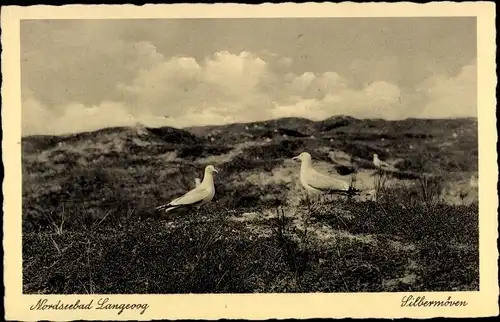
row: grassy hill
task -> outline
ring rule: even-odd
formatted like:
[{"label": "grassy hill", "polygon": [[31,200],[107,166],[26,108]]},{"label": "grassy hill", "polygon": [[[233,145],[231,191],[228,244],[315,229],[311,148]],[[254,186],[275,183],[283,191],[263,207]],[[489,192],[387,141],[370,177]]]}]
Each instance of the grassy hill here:
[{"label": "grassy hill", "polygon": [[[122,127],[62,136],[31,136],[22,138],[23,220],[23,280],[25,293],[151,293],[356,291],[439,290],[473,290],[478,288],[478,263],[477,188],[470,184],[469,177],[477,175],[477,119],[432,120],[411,119],[399,121],[362,120],[341,116],[316,122],[299,118],[289,118],[259,122],[178,129],[170,128]],[[432,181],[424,192],[421,180],[390,178],[374,202],[363,195],[353,200],[325,200],[305,206],[303,192],[298,183],[298,165],[289,159],[303,151],[311,152],[316,168],[346,180],[330,157],[332,152],[342,152],[358,160],[361,167],[357,176],[357,187],[365,191],[373,190],[374,170],[371,161],[373,152],[389,162],[396,161],[400,171],[432,175]],[[206,164],[214,164],[220,171],[216,176],[216,198],[196,216],[191,210],[181,210],[168,216],[154,211],[155,206],[164,203],[194,187],[194,178],[201,177]]]}]

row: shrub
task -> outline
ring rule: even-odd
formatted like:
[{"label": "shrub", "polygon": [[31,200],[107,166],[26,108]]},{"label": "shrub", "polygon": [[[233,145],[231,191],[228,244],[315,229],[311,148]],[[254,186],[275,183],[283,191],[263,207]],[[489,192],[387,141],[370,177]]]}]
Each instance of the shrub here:
[{"label": "shrub", "polygon": [[222,154],[227,153],[233,149],[227,146],[215,145],[194,144],[196,145],[192,145],[182,146],[179,152],[179,158],[190,160],[194,160],[198,158],[201,158],[209,156],[213,156]]}]

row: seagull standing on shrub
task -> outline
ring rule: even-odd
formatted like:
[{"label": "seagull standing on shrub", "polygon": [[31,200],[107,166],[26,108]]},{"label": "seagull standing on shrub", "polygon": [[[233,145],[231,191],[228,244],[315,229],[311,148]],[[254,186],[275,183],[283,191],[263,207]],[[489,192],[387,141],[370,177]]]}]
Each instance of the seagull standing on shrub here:
[{"label": "seagull standing on shrub", "polygon": [[166,212],[179,208],[188,207],[196,207],[198,212],[202,205],[206,204],[212,200],[215,194],[215,188],[213,176],[213,172],[219,173],[218,171],[213,165],[208,165],[205,169],[203,180],[197,187],[182,196],[175,199],[167,204],[156,207],[156,210],[160,211],[163,210]]},{"label": "seagull standing on shrub", "polygon": [[377,169],[385,169],[394,170],[394,168],[392,166],[385,162],[379,159],[377,154],[374,154],[373,157],[373,163]]},{"label": "seagull standing on shrub", "polygon": [[342,194],[348,194],[354,192],[358,192],[358,190],[351,188],[349,184],[343,180],[339,180],[321,173],[316,170],[312,167],[312,160],[311,155],[307,152],[303,152],[299,155],[292,158],[292,160],[301,162],[300,175],[300,182],[307,192],[311,194],[323,193]]}]

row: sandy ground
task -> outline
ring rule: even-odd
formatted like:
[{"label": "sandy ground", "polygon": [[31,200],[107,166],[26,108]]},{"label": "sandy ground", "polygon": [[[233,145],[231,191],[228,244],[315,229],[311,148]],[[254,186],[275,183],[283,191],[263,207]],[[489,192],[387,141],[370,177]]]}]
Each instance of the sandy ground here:
[{"label": "sandy ground", "polygon": [[[273,169],[271,173],[268,172],[242,171],[235,180],[235,185],[249,183],[260,186],[265,186],[271,184],[279,184],[289,188],[289,192],[287,198],[291,204],[296,204],[303,194],[299,181],[300,164],[290,159],[285,159],[281,165]],[[477,173],[463,173],[458,175],[459,178],[454,178],[445,183],[445,187],[440,196],[444,201],[453,204],[469,203],[477,200],[478,196],[477,185]],[[374,180],[374,176],[375,170],[360,169],[356,177],[356,183],[355,187],[363,191],[361,195],[357,197],[358,200],[373,200]],[[249,141],[235,146],[229,153],[216,156],[212,156],[197,160],[197,164],[219,164],[231,161],[231,159],[242,153],[244,149],[252,146],[265,145],[265,142],[257,142]],[[339,180],[343,180],[349,183],[351,179],[350,175],[342,176],[336,172],[333,163],[317,160],[313,160],[313,166],[319,171],[329,175]],[[401,185],[405,185],[409,187],[418,185],[418,182],[414,180],[403,180],[388,178],[385,183],[386,187]],[[347,154],[341,151],[335,151],[339,153]],[[334,152],[332,151],[324,151],[325,153]]]}]

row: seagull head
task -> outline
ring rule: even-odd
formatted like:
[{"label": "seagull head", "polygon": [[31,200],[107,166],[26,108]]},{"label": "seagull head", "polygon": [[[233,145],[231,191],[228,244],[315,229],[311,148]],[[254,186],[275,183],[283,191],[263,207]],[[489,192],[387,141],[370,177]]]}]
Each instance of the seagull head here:
[{"label": "seagull head", "polygon": [[218,173],[218,170],[212,165],[208,165],[205,169],[205,171],[209,173],[214,173],[212,172]]},{"label": "seagull head", "polygon": [[376,159],[378,159],[378,154],[373,154],[373,158]]},{"label": "seagull head", "polygon": [[311,160],[311,155],[307,152],[303,152],[297,156],[293,157],[292,160],[297,161],[302,161],[302,162],[307,160]]}]

